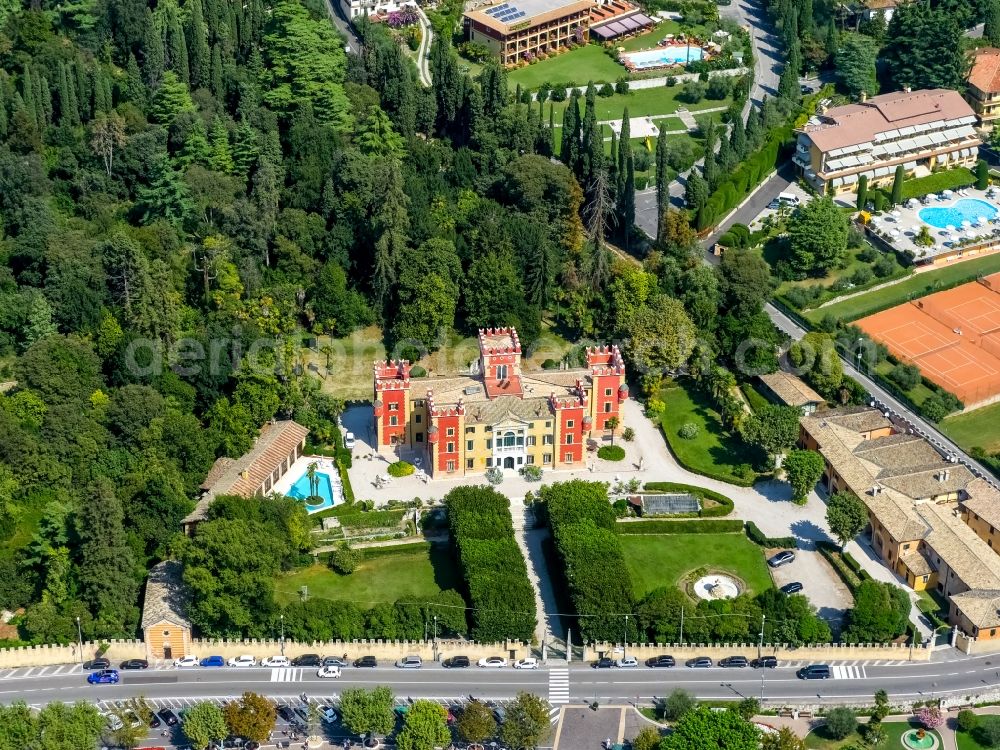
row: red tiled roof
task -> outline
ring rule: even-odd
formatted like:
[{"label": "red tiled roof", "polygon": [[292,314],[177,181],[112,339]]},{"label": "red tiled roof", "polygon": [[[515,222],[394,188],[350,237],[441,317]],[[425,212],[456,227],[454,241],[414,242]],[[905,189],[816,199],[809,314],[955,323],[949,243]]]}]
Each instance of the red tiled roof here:
[{"label": "red tiled roof", "polygon": [[989,47],[977,49],[973,55],[973,62],[968,81],[974,87],[987,94],[1000,92],[1000,49]]}]

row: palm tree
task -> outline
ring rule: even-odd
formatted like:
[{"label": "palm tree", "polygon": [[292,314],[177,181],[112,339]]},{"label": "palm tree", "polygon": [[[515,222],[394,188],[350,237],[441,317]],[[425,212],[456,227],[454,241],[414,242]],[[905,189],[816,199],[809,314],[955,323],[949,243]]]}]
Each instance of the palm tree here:
[{"label": "palm tree", "polygon": [[620,421],[617,416],[613,416],[608,418],[605,422],[605,429],[610,430],[611,434],[611,445],[614,445],[615,432],[620,425]]},{"label": "palm tree", "polygon": [[317,473],[318,469],[318,465],[316,462],[312,462],[307,466],[306,475],[308,479],[310,488],[310,497],[318,496],[319,488],[319,481]]}]

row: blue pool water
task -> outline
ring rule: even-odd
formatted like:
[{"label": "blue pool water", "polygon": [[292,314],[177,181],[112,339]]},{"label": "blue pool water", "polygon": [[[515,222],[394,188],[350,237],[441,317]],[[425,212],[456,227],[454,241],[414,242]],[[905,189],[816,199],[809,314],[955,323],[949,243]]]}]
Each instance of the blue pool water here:
[{"label": "blue pool water", "polygon": [[[332,507],[336,504],[333,494],[331,479],[329,475],[317,472],[315,476],[318,481],[318,496],[322,498],[323,502],[317,505],[306,505],[308,511],[313,512]],[[308,474],[303,474],[292,486],[286,494],[291,497],[305,501],[310,495],[310,486]]]},{"label": "blue pool water", "polygon": [[674,65],[701,60],[704,54],[702,48],[695,46],[672,46],[645,51],[629,53],[622,55],[638,69],[642,69]]},{"label": "blue pool water", "polygon": [[960,229],[963,221],[968,221],[975,225],[980,215],[988,220],[992,220],[1000,213],[1000,209],[987,201],[964,198],[947,207],[928,207],[920,209],[918,213],[919,218],[926,223],[938,229],[943,229],[950,225]]}]

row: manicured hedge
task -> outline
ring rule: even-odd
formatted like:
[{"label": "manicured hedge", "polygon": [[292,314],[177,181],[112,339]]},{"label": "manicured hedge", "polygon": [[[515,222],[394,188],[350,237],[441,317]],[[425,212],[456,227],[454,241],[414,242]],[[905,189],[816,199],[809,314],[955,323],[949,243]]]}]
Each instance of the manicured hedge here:
[{"label": "manicured hedge", "polygon": [[391,528],[399,525],[407,511],[403,509],[391,510],[372,511],[339,516],[341,527],[352,529],[364,529]]},{"label": "manicured hedge", "polygon": [[679,483],[667,482],[649,482],[644,485],[644,490],[652,492],[675,493],[687,493],[703,499],[709,499],[719,504],[717,507],[707,509],[703,508],[698,512],[698,516],[704,518],[711,518],[727,516],[734,510],[734,502],[726,496],[708,489],[696,486]]},{"label": "manicured hedge", "polygon": [[842,552],[839,547],[828,541],[817,541],[817,547],[820,552],[827,560],[844,583],[853,594],[862,582],[871,578],[869,574],[847,553]]},{"label": "manicured hedge", "polygon": [[748,538],[755,543],[763,547],[770,548],[797,548],[797,539],[791,536],[770,538],[766,536],[752,521],[746,521],[746,533]]},{"label": "manicured hedge", "polygon": [[338,463],[338,470],[344,495],[345,502],[352,505],[355,501],[355,497],[352,486],[350,482],[347,468],[341,464]]},{"label": "manicured hedge", "polygon": [[563,581],[579,619],[576,628],[585,641],[621,641],[623,624],[621,613],[635,612],[631,581],[616,528],[616,520],[603,483],[574,480],[544,487],[539,490],[539,498],[545,505],[557,555],[562,569]]},{"label": "manicured hedge", "polygon": [[445,497],[451,535],[459,567],[463,576],[472,625],[470,635],[476,641],[491,642],[512,639],[531,641],[536,623],[534,592],[528,577],[525,561],[515,539],[508,499],[492,488],[484,485],[454,488]]},{"label": "manicured hedge", "polygon": [[743,531],[744,526],[743,521],[735,519],[693,520],[657,520],[629,521],[620,522],[617,526],[619,534],[624,535],[651,534],[702,534],[735,533]]}]

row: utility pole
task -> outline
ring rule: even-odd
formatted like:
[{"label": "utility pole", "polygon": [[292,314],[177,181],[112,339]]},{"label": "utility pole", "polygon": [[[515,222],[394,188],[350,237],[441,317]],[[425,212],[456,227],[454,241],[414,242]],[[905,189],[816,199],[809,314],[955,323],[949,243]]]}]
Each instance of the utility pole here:
[{"label": "utility pole", "polygon": [[680,626],[680,630],[679,641],[682,646],[684,642],[683,632],[684,622],[684,607],[682,607],[681,610]]},{"label": "utility pole", "polygon": [[78,632],[79,654],[79,658],[81,665],[81,669],[83,666],[83,649],[82,634],[80,618],[78,615],[75,619]]},{"label": "utility pole", "polygon": [[764,626],[766,615],[762,614],[760,634],[759,636],[758,655],[758,659],[762,658],[762,650],[764,635]]},{"label": "utility pole", "polygon": [[437,623],[438,617],[435,613],[434,617],[433,640],[434,660],[437,661],[439,656],[438,652],[437,629]]},{"label": "utility pole", "polygon": [[627,649],[628,627],[628,622],[629,616],[627,613],[625,616],[625,627],[623,635],[623,647],[622,656],[623,661],[626,655]]},{"label": "utility pole", "polygon": [[282,613],[280,616],[280,625],[281,629],[280,636],[280,645],[281,655],[284,656],[284,631],[283,626],[284,616]]}]

